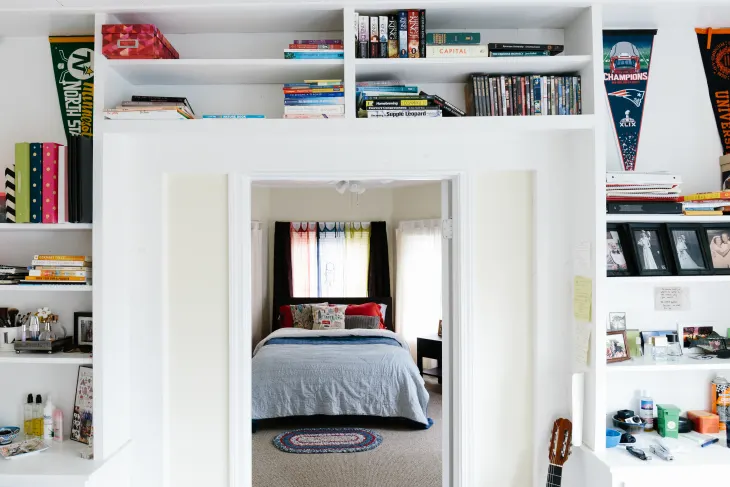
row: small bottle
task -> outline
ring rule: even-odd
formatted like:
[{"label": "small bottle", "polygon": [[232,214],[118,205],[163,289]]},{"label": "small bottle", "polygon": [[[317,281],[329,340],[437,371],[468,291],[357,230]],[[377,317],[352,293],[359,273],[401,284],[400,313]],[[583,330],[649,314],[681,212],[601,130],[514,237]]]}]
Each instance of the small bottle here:
[{"label": "small bottle", "polygon": [[43,438],[43,406],[41,396],[39,393],[36,397],[36,402],[33,408],[33,436],[37,438]]},{"label": "small bottle", "polygon": [[639,415],[644,423],[644,431],[653,431],[654,415],[654,402],[648,390],[642,390],[641,394],[640,403],[640,408]]},{"label": "small bottle", "polygon": [[679,340],[678,336],[675,332],[671,334],[667,335],[668,346],[667,351],[668,359],[671,361],[678,361],[682,355],[682,349]]},{"label": "small bottle", "polygon": [[666,336],[655,336],[654,339],[654,347],[652,348],[652,352],[654,360],[658,362],[666,361],[668,353],[668,341]]},{"label": "small bottle", "polygon": [[53,441],[58,442],[63,442],[63,413],[60,408],[56,408],[53,413]]},{"label": "small bottle", "polygon": [[27,396],[27,402],[24,406],[24,433],[27,440],[33,436],[33,415],[34,411],[33,402],[33,397],[32,393]]},{"label": "small bottle", "polygon": [[652,338],[654,337],[649,337],[649,339],[645,341],[644,345],[643,350],[644,361],[648,363],[652,362],[654,360],[653,353],[653,345]]},{"label": "small bottle", "polygon": [[53,438],[53,420],[54,406],[50,397],[47,397],[46,403],[43,410],[43,439],[49,441]]},{"label": "small bottle", "polygon": [[636,349],[638,350],[638,356],[634,357],[637,361],[638,360],[642,359],[644,354],[643,353],[641,343],[641,339],[640,337],[636,337],[635,341],[636,345]]}]

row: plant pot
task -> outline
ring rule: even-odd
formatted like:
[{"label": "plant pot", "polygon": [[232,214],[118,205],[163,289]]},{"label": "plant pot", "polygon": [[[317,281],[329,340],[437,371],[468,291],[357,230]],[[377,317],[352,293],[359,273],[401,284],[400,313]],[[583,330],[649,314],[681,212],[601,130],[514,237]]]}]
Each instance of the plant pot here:
[{"label": "plant pot", "polygon": [[14,351],[14,341],[18,339],[20,331],[22,327],[2,327],[0,330],[0,352]]}]

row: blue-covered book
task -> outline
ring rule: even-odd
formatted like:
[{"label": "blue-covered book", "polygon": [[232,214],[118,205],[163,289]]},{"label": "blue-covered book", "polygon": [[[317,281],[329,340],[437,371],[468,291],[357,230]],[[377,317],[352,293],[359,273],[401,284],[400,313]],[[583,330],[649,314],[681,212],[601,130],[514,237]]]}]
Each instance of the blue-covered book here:
[{"label": "blue-covered book", "polygon": [[284,59],[344,59],[344,50],[324,50],[320,51],[316,50],[284,50]]},{"label": "blue-covered book", "polygon": [[297,99],[319,97],[333,98],[340,97],[344,97],[344,92],[334,92],[330,93],[285,93],[285,99]]},{"label": "blue-covered book", "polygon": [[366,91],[374,91],[395,92],[418,93],[418,86],[357,86],[356,89],[357,92]]},{"label": "blue-covered book", "polygon": [[344,105],[344,97],[330,98],[316,97],[318,98],[308,98],[286,99],[284,100],[284,104],[289,106],[304,105]]}]

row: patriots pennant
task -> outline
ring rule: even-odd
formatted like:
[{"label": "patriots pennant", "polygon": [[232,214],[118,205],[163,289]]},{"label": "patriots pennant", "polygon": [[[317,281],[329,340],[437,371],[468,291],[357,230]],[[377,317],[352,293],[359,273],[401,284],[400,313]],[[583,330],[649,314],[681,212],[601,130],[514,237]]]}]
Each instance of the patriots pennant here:
[{"label": "patriots pennant", "polygon": [[636,165],[637,153],[647,87],[653,42],[657,30],[603,30],[603,50],[604,80],[610,112],[614,127],[623,169],[627,171],[635,171]]},{"label": "patriots pennant", "polygon": [[5,169],[5,181],[6,203],[6,223],[15,223],[16,219],[15,198],[15,175],[14,166]]}]

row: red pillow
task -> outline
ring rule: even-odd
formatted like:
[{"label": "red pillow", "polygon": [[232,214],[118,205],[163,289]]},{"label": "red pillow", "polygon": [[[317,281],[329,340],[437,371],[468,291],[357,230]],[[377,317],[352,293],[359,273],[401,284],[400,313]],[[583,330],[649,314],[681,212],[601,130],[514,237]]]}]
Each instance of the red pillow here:
[{"label": "red pillow", "polygon": [[279,309],[279,324],[281,328],[293,327],[293,317],[290,305],[282,305]]},{"label": "red pillow", "polygon": [[371,302],[358,305],[348,305],[345,313],[347,317],[347,315],[370,316],[374,316],[379,317],[380,321],[380,329],[386,329],[384,322],[384,318],[381,314],[380,307],[377,303]]}]

